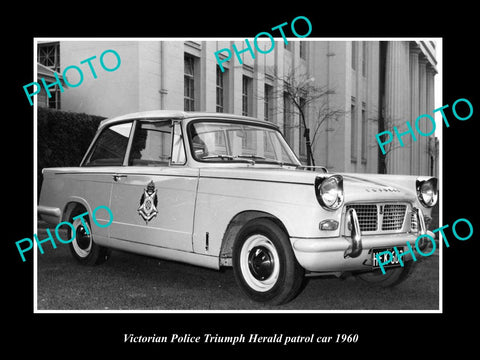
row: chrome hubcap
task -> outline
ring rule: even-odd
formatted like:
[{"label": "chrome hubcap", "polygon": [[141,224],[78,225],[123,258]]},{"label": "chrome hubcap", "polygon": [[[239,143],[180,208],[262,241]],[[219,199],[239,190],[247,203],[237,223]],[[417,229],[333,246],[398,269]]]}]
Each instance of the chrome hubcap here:
[{"label": "chrome hubcap", "polygon": [[76,238],[78,246],[83,250],[87,250],[89,246],[91,241],[91,236],[88,234],[83,226],[81,226],[77,228],[76,233]]},{"label": "chrome hubcap", "polygon": [[[90,253],[92,246],[92,239],[91,230],[87,223],[85,228],[80,219],[76,219],[72,224],[75,230],[75,237],[72,242],[72,245],[76,253],[79,257],[83,258],[87,257]],[[88,233],[86,232],[88,228]]]},{"label": "chrome hubcap", "polygon": [[262,246],[257,246],[251,249],[248,257],[248,261],[249,269],[253,276],[258,280],[264,280],[271,276],[273,272],[274,268],[274,259],[271,253],[266,247]]},{"label": "chrome hubcap", "polygon": [[280,271],[280,262],[278,253],[274,245],[266,236],[259,234],[254,234],[246,239],[241,250],[240,257],[240,267],[243,278],[249,287],[256,291],[263,292],[268,291],[274,287],[278,279]]}]

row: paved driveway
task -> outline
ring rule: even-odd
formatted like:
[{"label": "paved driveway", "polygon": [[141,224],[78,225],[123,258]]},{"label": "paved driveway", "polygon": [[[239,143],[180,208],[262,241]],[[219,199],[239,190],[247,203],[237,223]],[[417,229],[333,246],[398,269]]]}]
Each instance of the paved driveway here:
[{"label": "paved driveway", "polygon": [[[99,266],[87,267],[77,264],[70,254],[68,245],[59,244],[56,249],[50,248],[46,244],[44,255],[38,254],[38,310],[239,310],[399,310],[435,310],[439,308],[439,263],[438,252],[418,263],[416,271],[407,281],[392,289],[377,289],[369,287],[352,277],[342,280],[335,278],[310,278],[303,292],[291,302],[282,306],[263,306],[247,299],[236,285],[232,270],[218,271],[116,251],[112,251],[112,256],[107,262]],[[45,229],[38,229],[39,239],[46,238]]]}]

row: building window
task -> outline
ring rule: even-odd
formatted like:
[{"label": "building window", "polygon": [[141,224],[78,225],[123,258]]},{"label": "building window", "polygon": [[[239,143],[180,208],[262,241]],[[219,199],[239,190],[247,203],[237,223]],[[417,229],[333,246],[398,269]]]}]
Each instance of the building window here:
[{"label": "building window", "polygon": [[219,66],[217,64],[216,73],[216,112],[222,113],[225,111],[224,102],[224,74],[221,70]]},{"label": "building window", "polygon": [[364,76],[365,78],[367,71],[367,42],[364,41],[362,44],[362,76]]},{"label": "building window", "polygon": [[356,107],[355,99],[353,98],[352,97],[351,104],[351,142],[350,140],[351,148],[351,158],[352,162],[356,162],[357,140],[357,136],[358,128],[357,124]]},{"label": "building window", "polygon": [[299,53],[300,58],[306,60],[306,52],[307,42],[303,41],[300,41],[300,55]]},{"label": "building window", "polygon": [[[60,109],[60,96],[61,92],[60,88],[57,84],[50,88],[49,89],[51,95],[50,99],[45,93],[45,95],[47,98],[48,104],[48,108],[55,109]],[[48,86],[51,83],[47,83]]]},{"label": "building window", "polygon": [[[305,128],[304,123],[300,114],[299,125],[299,145],[300,143],[299,154],[301,156],[307,156],[306,145],[306,139],[304,135],[305,131]],[[299,103],[299,105],[305,115],[306,109],[306,103],[304,98],[300,98]]]},{"label": "building window", "polygon": [[57,84],[53,85],[52,85],[53,83],[49,81],[45,80],[47,85],[52,87],[49,87],[49,91],[52,97],[48,98],[47,92],[43,91],[42,91],[37,95],[38,105],[42,107],[45,107],[53,109],[60,109],[60,97],[61,91],[58,85]]},{"label": "building window", "polygon": [[[59,43],[44,43],[37,45],[37,62],[47,67],[56,72],[60,72],[60,52]],[[39,102],[40,106],[45,106],[49,108],[56,109],[60,109],[60,97],[61,91],[58,85],[48,88],[51,95],[49,99],[46,93],[42,92],[38,97]],[[47,85],[50,85],[52,83],[47,81]]]},{"label": "building window", "polygon": [[60,54],[59,43],[47,43],[43,44],[38,44],[37,49],[38,62],[43,65],[48,67],[56,72],[60,72]]},{"label": "building window", "polygon": [[273,87],[271,85],[265,84],[264,93],[264,119],[267,121],[272,121],[272,111],[271,107]]},{"label": "building window", "polygon": [[252,79],[247,76],[243,75],[242,82],[242,115],[245,116],[252,116],[252,111],[251,107],[252,101],[251,96],[252,98]]},{"label": "building window", "polygon": [[184,59],[184,111],[195,111],[195,93],[194,89],[195,83],[194,78],[195,80],[195,60],[193,56],[185,54]]},{"label": "building window", "polygon": [[361,119],[362,123],[362,130],[361,139],[362,137],[361,154],[362,162],[366,164],[367,158],[367,145],[368,127],[366,112],[366,104],[362,103]]},{"label": "building window", "polygon": [[351,68],[354,70],[356,70],[357,51],[357,43],[356,41],[352,41],[351,44]]},{"label": "building window", "polygon": [[291,104],[290,99],[287,93],[284,93],[283,100],[283,130],[284,136],[288,144],[293,148],[293,139],[292,132],[293,128],[292,123],[291,108]]}]

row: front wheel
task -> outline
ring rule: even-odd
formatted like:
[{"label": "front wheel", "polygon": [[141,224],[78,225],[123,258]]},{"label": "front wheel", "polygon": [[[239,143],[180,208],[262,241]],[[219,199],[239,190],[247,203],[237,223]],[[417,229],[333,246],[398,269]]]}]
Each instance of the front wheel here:
[{"label": "front wheel", "polygon": [[399,267],[389,268],[385,269],[385,275],[379,269],[370,272],[360,273],[356,275],[357,278],[364,282],[374,286],[386,288],[395,286],[401,283],[407,279],[413,272],[416,266],[415,261],[407,261],[403,267]]},{"label": "front wheel", "polygon": [[269,219],[256,219],[246,224],[238,234],[233,247],[233,255],[232,262],[235,278],[241,289],[252,299],[259,302],[277,305],[285,303],[291,300],[299,293],[304,277],[304,271],[295,258],[288,236],[281,228]]}]

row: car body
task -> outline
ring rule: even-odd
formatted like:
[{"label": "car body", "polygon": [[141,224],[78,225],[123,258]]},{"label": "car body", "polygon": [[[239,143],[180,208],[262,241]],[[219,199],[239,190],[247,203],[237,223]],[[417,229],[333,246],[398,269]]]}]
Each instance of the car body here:
[{"label": "car body", "polygon": [[[305,275],[317,275],[353,273],[363,280],[374,284],[393,285],[404,280],[414,267],[411,254],[404,255],[401,266],[389,268],[385,275],[379,272],[374,255],[381,250],[404,247],[407,241],[413,244],[420,234],[425,234],[432,207],[437,201],[437,178],[431,177],[367,174],[331,174],[321,167],[303,167],[287,144],[276,125],[252,118],[227,114],[172,111],[147,111],[103,120],[79,167],[43,168],[43,181],[38,208],[40,216],[52,225],[71,220],[77,215],[86,211],[90,214],[97,206],[109,206],[114,216],[109,227],[100,227],[89,220],[87,233],[78,218],[72,225],[77,231],[70,246],[75,259],[86,264],[97,264],[107,259],[112,248],[217,269],[233,265],[236,281],[253,300],[276,304],[285,303],[299,293]],[[99,224],[104,224],[110,219],[99,211],[95,216]]]}]

